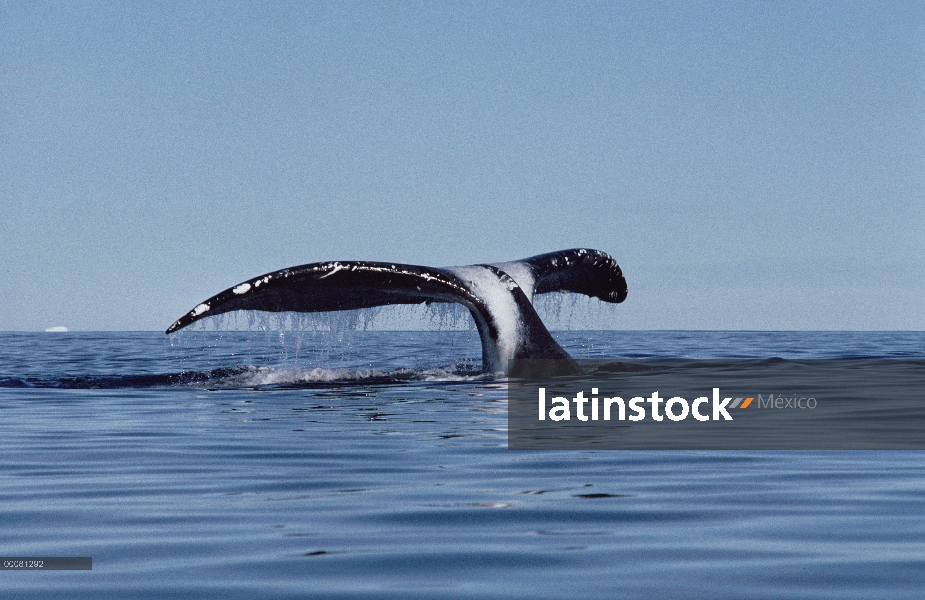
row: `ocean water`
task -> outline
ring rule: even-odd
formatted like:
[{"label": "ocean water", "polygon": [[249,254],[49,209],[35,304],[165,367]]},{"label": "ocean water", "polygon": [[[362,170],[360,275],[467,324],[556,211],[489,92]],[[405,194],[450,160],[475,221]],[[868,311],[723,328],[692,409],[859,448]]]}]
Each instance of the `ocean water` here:
[{"label": "ocean water", "polygon": [[[92,556],[93,571],[5,571],[0,574],[1,598],[921,598],[925,593],[925,456],[922,452],[514,451],[506,449],[506,381],[478,374],[478,339],[472,331],[362,332],[351,334],[198,331],[168,338],[161,333],[0,333],[0,556]],[[586,358],[653,357],[925,357],[925,334],[918,332],[677,332],[573,331],[555,335],[573,355]]]}]

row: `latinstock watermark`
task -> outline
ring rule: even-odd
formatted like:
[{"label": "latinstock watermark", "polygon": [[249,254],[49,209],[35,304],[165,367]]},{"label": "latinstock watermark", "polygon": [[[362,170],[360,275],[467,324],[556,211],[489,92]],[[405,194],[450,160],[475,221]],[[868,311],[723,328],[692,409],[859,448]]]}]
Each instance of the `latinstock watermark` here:
[{"label": "latinstock watermark", "polygon": [[[648,397],[636,396],[627,401],[619,396],[600,398],[598,388],[593,387],[589,398],[580,389],[571,401],[575,406],[575,416],[578,421],[598,421],[602,412],[604,421],[610,421],[613,414],[617,420],[641,421],[646,418],[646,402],[650,405],[650,418],[655,421],[662,421],[666,418],[672,421],[682,421],[690,416],[699,421],[720,420],[734,420],[727,410],[744,409],[751,405],[755,397],[737,398],[727,397],[720,400],[720,388],[713,388],[712,400],[705,396],[697,398],[690,402],[681,396],[674,396],[666,400],[660,396],[657,390]],[[548,410],[548,418],[553,421],[566,421],[571,420],[570,402],[567,398],[559,396],[551,398]],[[538,421],[546,420],[547,414],[546,387],[538,387]],[[702,413],[700,408],[704,405],[712,406],[712,412]],[[585,412],[585,405],[590,403],[590,418]],[[631,413],[627,417],[627,407]],[[663,411],[661,405],[665,403]]]},{"label": "latinstock watermark", "polygon": [[[691,360],[579,361],[585,374],[544,378],[544,361],[518,361],[513,364],[509,381],[508,430],[509,448],[518,449],[925,449],[925,360],[842,360],[788,361],[779,359],[762,361],[748,360],[706,361]],[[552,366],[550,373],[562,372]]]}]

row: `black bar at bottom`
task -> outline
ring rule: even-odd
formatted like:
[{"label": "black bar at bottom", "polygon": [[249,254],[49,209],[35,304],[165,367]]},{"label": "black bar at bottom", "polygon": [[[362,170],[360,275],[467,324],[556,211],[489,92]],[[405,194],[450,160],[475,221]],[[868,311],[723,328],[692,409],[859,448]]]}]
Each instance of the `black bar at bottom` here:
[{"label": "black bar at bottom", "polygon": [[0,557],[3,570],[30,570],[34,571],[43,570],[92,570],[92,557]]}]

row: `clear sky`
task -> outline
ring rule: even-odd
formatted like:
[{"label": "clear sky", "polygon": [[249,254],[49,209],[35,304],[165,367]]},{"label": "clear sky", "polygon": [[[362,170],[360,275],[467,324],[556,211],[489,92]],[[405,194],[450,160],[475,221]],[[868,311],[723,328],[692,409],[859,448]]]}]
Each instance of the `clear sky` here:
[{"label": "clear sky", "polygon": [[0,330],[39,330],[60,324],[75,330],[163,329],[201,300],[247,278],[292,265],[331,259],[383,260],[436,266],[508,260],[585,245],[614,254],[626,273],[630,297],[606,319],[606,327],[694,329],[925,329],[925,4],[919,2],[538,3],[311,3],[51,2],[13,1],[0,6]]}]

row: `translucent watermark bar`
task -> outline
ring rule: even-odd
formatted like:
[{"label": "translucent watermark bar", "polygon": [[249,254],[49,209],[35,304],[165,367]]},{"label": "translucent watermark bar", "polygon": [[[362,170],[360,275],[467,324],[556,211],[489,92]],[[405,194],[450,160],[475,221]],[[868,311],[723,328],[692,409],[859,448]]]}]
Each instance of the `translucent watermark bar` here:
[{"label": "translucent watermark bar", "polygon": [[558,368],[557,361],[512,361],[508,383],[508,446],[512,449],[645,449],[784,450],[925,449],[925,359],[712,360],[677,360],[615,360],[579,361],[583,375],[555,376],[570,371]]}]

